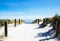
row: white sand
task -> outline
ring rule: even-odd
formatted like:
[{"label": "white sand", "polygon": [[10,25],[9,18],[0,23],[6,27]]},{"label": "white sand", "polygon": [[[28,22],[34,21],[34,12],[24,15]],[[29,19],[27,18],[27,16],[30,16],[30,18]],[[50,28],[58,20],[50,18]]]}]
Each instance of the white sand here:
[{"label": "white sand", "polygon": [[[21,25],[17,25],[15,28],[13,24],[10,24],[8,25],[8,37],[3,40],[3,41],[39,41],[40,39],[45,38],[43,37],[41,38],[40,36],[39,38],[35,38],[35,36],[37,36],[37,33],[45,32],[48,31],[49,29],[52,29],[47,26],[47,27],[41,29],[34,29],[37,28],[38,26],[37,24],[21,24]],[[51,41],[54,40],[55,41],[53,38]],[[47,27],[48,27],[48,28]]]}]

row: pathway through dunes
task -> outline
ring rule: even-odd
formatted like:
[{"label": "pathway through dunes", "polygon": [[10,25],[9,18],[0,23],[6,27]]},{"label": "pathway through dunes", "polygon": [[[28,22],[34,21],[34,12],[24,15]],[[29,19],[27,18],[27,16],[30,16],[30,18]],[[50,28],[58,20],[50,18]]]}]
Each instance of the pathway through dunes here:
[{"label": "pathway through dunes", "polygon": [[[17,25],[16,28],[13,24],[9,24],[8,27],[8,37],[3,40],[4,41],[38,41],[44,38],[45,39],[47,37],[38,37],[37,35],[38,33],[42,33],[46,32],[51,29],[53,28],[51,27],[52,28],[48,27],[49,25],[47,27],[39,29],[36,28],[39,27],[37,24],[25,24]],[[55,41],[54,39],[50,39],[52,40],[48,40],[50,41],[54,40]],[[50,37],[50,36],[49,35],[49,37]]]},{"label": "pathway through dunes", "polygon": [[34,37],[38,34],[35,32],[35,28],[38,27],[36,24],[22,24],[20,25],[15,26],[17,27],[12,26],[10,27],[9,25],[8,30],[8,37],[3,41],[39,41],[39,39]]}]

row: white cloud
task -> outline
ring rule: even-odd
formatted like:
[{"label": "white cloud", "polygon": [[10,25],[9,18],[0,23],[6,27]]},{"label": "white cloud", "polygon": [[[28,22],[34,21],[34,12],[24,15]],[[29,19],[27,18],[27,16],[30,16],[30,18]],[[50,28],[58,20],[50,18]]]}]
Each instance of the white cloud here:
[{"label": "white cloud", "polygon": [[40,16],[0,16],[0,19],[42,19],[44,17]]}]

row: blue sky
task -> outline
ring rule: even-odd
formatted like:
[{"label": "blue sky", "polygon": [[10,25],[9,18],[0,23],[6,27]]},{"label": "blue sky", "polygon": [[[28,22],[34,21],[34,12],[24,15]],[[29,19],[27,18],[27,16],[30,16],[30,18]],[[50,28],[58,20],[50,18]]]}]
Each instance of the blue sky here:
[{"label": "blue sky", "polygon": [[[57,13],[60,14],[60,0],[0,0],[0,16],[11,16],[12,17],[12,16],[29,16],[30,19],[30,16],[32,16],[31,18],[35,18],[35,15],[37,18],[40,17],[41,18],[41,17],[51,17],[51,16],[54,16]],[[25,17],[25,18],[28,18],[28,17]],[[7,17],[7,18],[9,18]],[[34,16],[34,17],[33,16]]]}]

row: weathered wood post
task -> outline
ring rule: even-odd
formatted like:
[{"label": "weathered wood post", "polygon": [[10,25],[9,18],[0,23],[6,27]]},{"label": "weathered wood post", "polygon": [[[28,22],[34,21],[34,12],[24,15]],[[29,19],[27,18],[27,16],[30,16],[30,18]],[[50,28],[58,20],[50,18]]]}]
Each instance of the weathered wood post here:
[{"label": "weathered wood post", "polygon": [[44,19],[43,20],[44,25],[47,25],[47,21],[48,20]]},{"label": "weathered wood post", "polygon": [[16,28],[16,19],[14,20],[15,26]]},{"label": "weathered wood post", "polygon": [[38,24],[39,26],[39,19],[37,19]]},{"label": "weathered wood post", "polygon": [[7,22],[6,20],[4,26],[5,24],[5,37],[7,37]]},{"label": "weathered wood post", "polygon": [[0,26],[2,26],[2,21],[0,21]]},{"label": "weathered wood post", "polygon": [[56,33],[55,37],[57,37],[59,35],[60,29],[60,21],[56,21]]},{"label": "weathered wood post", "polygon": [[43,19],[43,23],[45,23],[45,19]]},{"label": "weathered wood post", "polygon": [[20,23],[20,18],[19,20],[19,25]]}]

